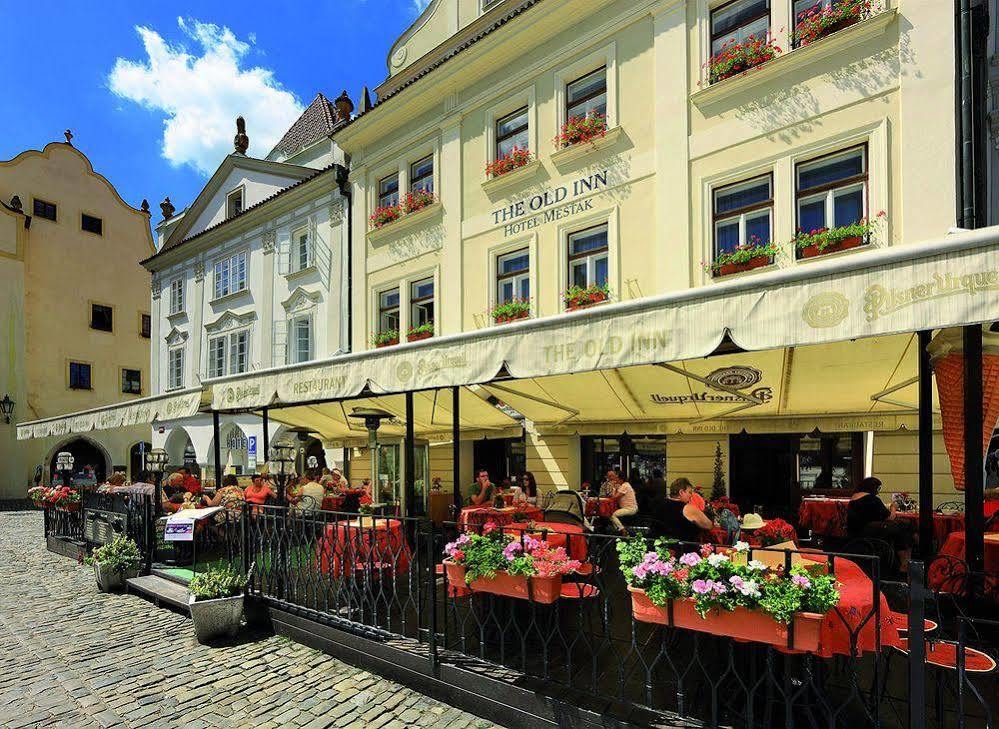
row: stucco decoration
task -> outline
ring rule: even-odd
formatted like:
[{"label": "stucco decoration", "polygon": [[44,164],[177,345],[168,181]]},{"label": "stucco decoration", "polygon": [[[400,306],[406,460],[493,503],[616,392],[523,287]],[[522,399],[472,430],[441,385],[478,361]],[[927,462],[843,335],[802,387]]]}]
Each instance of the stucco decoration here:
[{"label": "stucco decoration", "polygon": [[188,340],[189,336],[188,332],[179,329],[175,327],[166,335],[165,340],[168,346],[173,346],[184,343]]},{"label": "stucco decoration", "polygon": [[241,315],[237,315],[230,311],[226,311],[216,321],[205,325],[205,330],[210,333],[218,333],[225,332],[249,326],[257,317],[256,312],[251,311]]},{"label": "stucco decoration", "polygon": [[194,271],[194,275],[195,281],[200,283],[204,280],[205,274],[205,266],[203,262],[198,262],[195,266]]},{"label": "stucco decoration", "polygon": [[317,292],[310,292],[301,287],[295,289],[289,297],[282,305],[286,312],[290,315],[302,313],[315,309],[322,299],[321,293]]},{"label": "stucco decoration", "polygon": [[173,215],[176,209],[174,205],[171,202],[169,197],[165,197],[165,198],[160,204],[161,211],[163,216],[163,219],[166,220],[170,219]]},{"label": "stucco decoration", "polygon": [[262,243],[262,251],[264,255],[268,255],[274,252],[276,244],[276,232],[273,230],[268,230],[263,234]]}]

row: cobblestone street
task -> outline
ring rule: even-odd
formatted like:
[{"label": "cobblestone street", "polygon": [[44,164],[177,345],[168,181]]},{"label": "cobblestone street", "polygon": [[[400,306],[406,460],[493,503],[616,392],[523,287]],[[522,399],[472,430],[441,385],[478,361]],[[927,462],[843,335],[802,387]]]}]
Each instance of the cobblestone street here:
[{"label": "cobblestone street", "polygon": [[197,644],[189,619],[132,595],[104,595],[97,592],[92,571],[44,549],[41,512],[0,512],[0,723],[3,727],[60,726],[77,728],[102,726],[209,727],[362,727],[374,729],[414,726],[462,728],[489,727],[489,723],[311,649],[274,636],[250,639],[240,645],[210,648]]}]

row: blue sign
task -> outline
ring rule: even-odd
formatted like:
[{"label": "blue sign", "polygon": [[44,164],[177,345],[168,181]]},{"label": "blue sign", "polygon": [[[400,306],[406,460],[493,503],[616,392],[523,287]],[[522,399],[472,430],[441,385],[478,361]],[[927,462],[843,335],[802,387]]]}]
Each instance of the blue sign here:
[{"label": "blue sign", "polygon": [[257,452],[257,436],[248,436],[247,450],[248,456],[255,459]]}]

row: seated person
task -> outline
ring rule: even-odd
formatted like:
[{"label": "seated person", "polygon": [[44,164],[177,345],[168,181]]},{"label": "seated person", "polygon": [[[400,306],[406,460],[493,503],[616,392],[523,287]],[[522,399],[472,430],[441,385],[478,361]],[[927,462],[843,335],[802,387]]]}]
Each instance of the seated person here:
[{"label": "seated person", "polygon": [[702,530],[709,530],[714,526],[706,515],[691,502],[695,492],[693,486],[688,479],[680,477],[672,482],[669,489],[669,498],[658,496],[653,499],[649,506],[647,516],[652,523],[649,533],[649,538],[667,537],[693,543],[699,542]]},{"label": "seated person", "polygon": [[187,467],[182,467],[176,472],[182,475],[183,479],[182,486],[184,490],[192,494],[200,495],[202,491],[202,486],[198,479],[195,477]]},{"label": "seated person", "polygon": [[298,501],[295,506],[299,509],[308,509],[310,510],[321,509],[325,493],[324,487],[316,481],[314,472],[308,472],[301,479]]},{"label": "seated person", "polygon": [[471,488],[471,492],[467,503],[471,506],[488,506],[492,505],[496,492],[495,486],[491,483],[488,471],[485,469],[480,469],[477,473],[476,479]]},{"label": "seated person", "polygon": [[205,497],[205,505],[209,507],[220,506],[225,506],[236,500],[242,501],[243,497],[243,489],[240,488],[238,478],[233,474],[228,474],[223,477],[222,482],[222,488],[218,489],[213,497]]},{"label": "seated person", "polygon": [[537,499],[538,493],[536,480],[532,472],[526,471],[519,480],[520,482],[521,493],[525,499],[533,500]]},{"label": "seated person", "polygon": [[253,476],[251,484],[243,491],[245,500],[249,503],[258,505],[262,505],[277,498],[276,494],[270,487],[264,476],[258,474]]},{"label": "seated person", "polygon": [[904,572],[907,568],[913,542],[913,530],[910,524],[894,519],[896,509],[894,502],[889,509],[878,496],[883,483],[875,477],[867,477],[861,481],[847,505],[847,532],[849,536],[881,539],[891,544],[899,558],[900,567]]},{"label": "seated person", "polygon": [[611,524],[621,535],[626,535],[627,531],[620,520],[622,517],[635,516],[638,512],[638,505],[636,496],[631,484],[624,480],[616,470],[608,470],[607,475],[607,482],[610,486],[609,496],[616,501],[617,508],[610,517]]}]

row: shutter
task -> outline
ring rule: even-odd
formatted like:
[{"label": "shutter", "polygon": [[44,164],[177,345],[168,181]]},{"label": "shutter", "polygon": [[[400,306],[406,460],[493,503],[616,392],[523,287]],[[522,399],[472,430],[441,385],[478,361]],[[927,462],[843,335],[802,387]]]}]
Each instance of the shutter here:
[{"label": "shutter", "polygon": [[288,322],[285,320],[274,320],[273,325],[272,348],[272,365],[276,365],[280,363],[288,364]]},{"label": "shutter", "polygon": [[278,258],[278,271],[279,275],[286,276],[290,273],[291,269],[290,263],[291,251],[291,240],[290,235],[281,237],[277,244],[276,251]]},{"label": "shutter", "polygon": [[310,256],[319,273],[323,283],[329,290],[330,282],[330,275],[332,264],[332,252],[326,241],[317,234],[312,239],[312,249]]}]

